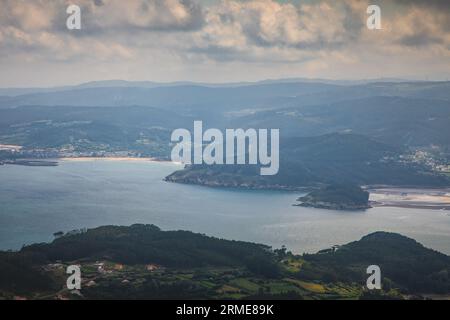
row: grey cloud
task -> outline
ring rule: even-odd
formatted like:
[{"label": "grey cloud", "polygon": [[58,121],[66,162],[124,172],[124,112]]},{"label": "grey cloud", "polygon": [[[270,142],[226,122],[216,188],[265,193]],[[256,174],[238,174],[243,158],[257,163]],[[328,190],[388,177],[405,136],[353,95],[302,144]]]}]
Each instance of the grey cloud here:
[{"label": "grey cloud", "polygon": [[425,11],[433,11],[439,14],[444,17],[440,22],[442,28],[448,32],[450,32],[450,0],[397,0],[399,4],[403,5],[407,9],[415,6]]},{"label": "grey cloud", "polygon": [[437,8],[445,10],[450,10],[450,1],[446,0],[396,0],[399,4],[406,5],[417,5],[426,7],[430,8],[431,7]]},{"label": "grey cloud", "polygon": [[[432,52],[439,59],[450,52],[449,21],[449,1],[414,1],[398,0],[395,6],[385,6],[394,12],[382,16],[387,25],[392,25],[392,29],[370,33],[365,26],[367,3],[378,3],[382,5],[393,0],[291,1],[259,0],[240,1],[232,0],[215,1],[183,0],[74,0],[82,9],[82,30],[74,32],[67,31],[65,24],[67,17],[65,9],[72,0],[0,0],[0,63],[7,64],[13,56],[20,54],[32,61],[63,61],[80,65],[87,60],[93,63],[124,60],[122,66],[135,61],[141,65],[152,59],[160,61],[162,57],[184,66],[197,64],[238,62],[261,64],[300,64],[304,63],[325,68],[333,63],[352,64],[364,59],[365,55],[393,53],[400,55],[413,55],[422,50],[424,46],[432,45],[438,49]],[[173,66],[167,61],[168,69]]]},{"label": "grey cloud", "polygon": [[250,50],[240,51],[239,49],[214,45],[210,45],[205,47],[192,47],[188,49],[190,53],[204,57],[206,59],[210,59],[219,62],[230,62],[237,61],[247,63],[256,63],[279,64],[283,64],[287,62],[292,63],[302,63],[313,60],[317,57],[312,52],[300,55],[294,55],[290,56],[279,54],[275,51],[270,52],[266,51],[264,56],[259,56]]},{"label": "grey cloud", "polygon": [[407,46],[415,47],[426,46],[432,44],[442,44],[443,40],[442,39],[430,36],[427,34],[414,34],[414,35],[402,37],[399,41],[400,44]]},{"label": "grey cloud", "polygon": [[[148,31],[175,31],[186,32],[199,29],[203,24],[203,8],[194,0],[132,0],[136,3],[131,10],[126,6],[116,0],[104,0],[100,17],[95,16],[95,12],[91,14],[100,27],[109,27],[117,31],[124,31],[136,29],[140,29]],[[109,10],[114,10],[118,12],[115,20],[105,25],[102,18],[109,17]],[[131,3],[127,1],[128,6]],[[125,16],[121,16],[124,12]]]},{"label": "grey cloud", "polygon": [[421,1],[414,1],[411,3],[419,3],[420,5],[414,4],[405,8],[408,8],[405,14],[396,16],[393,33],[398,33],[397,43],[407,47],[423,47],[433,45],[440,45],[444,50],[450,41],[450,11],[437,10],[438,7],[445,5],[438,1],[434,1],[432,7],[434,9],[426,9]]},{"label": "grey cloud", "polygon": [[[279,61],[285,59],[289,61],[304,61],[307,55],[320,50],[338,50],[358,41],[361,29],[365,27],[364,14],[355,13],[353,8],[345,2],[323,1],[312,4],[297,4],[286,2],[280,3],[269,0],[261,1],[233,1],[223,2],[218,6],[209,10],[206,16],[207,25],[200,32],[190,51],[195,52],[208,53],[213,59],[227,61],[239,56],[241,60],[261,60],[261,50],[266,50],[266,55],[262,58],[272,61]],[[273,58],[277,51],[282,52],[281,56]]]},{"label": "grey cloud", "polygon": [[99,58],[110,55],[105,48],[110,47],[112,53],[117,51],[119,57],[128,56],[137,47],[149,44],[149,33],[179,32],[188,33],[198,29],[203,25],[203,8],[194,0],[116,0],[80,0],[76,1],[81,8],[82,30],[70,31],[66,28],[67,8],[72,1],[66,0],[37,0],[33,1],[15,0],[0,0],[0,56],[3,60],[10,55],[19,54],[25,54],[34,59],[39,58],[51,61],[74,59],[78,60],[84,57],[95,59],[96,53]]},{"label": "grey cloud", "polygon": [[[83,30],[86,34],[93,33],[128,32],[138,29],[142,29],[146,31],[175,31],[186,32],[201,28],[203,24],[203,7],[195,0],[79,0],[75,3],[81,7]],[[71,2],[67,0],[36,0],[32,1],[14,0],[0,0],[1,7],[0,16],[0,27],[11,26],[30,31],[40,31],[45,30],[57,32],[67,31],[65,24],[67,18],[66,9]],[[27,23],[34,20],[41,20],[41,25],[36,21],[34,21],[36,28],[27,28]]]}]

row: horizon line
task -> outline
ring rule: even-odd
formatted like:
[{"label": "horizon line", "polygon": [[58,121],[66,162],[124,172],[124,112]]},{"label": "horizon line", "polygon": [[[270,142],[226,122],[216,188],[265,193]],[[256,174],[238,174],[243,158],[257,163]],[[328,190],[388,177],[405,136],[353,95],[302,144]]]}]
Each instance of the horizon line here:
[{"label": "horizon line", "polygon": [[80,87],[93,84],[98,84],[112,82],[120,82],[124,84],[149,84],[165,86],[168,85],[179,85],[220,86],[247,85],[270,83],[271,82],[284,82],[288,83],[297,82],[314,82],[319,83],[328,82],[358,84],[356,83],[396,82],[400,83],[405,82],[450,82],[450,77],[445,80],[428,79],[418,78],[387,77],[373,78],[338,79],[326,78],[291,77],[286,78],[263,78],[259,80],[249,81],[234,81],[220,82],[198,81],[182,80],[166,81],[144,80],[107,79],[86,81],[73,84],[66,84],[46,86],[16,86],[0,87],[1,90],[28,89],[43,89],[72,88]]}]

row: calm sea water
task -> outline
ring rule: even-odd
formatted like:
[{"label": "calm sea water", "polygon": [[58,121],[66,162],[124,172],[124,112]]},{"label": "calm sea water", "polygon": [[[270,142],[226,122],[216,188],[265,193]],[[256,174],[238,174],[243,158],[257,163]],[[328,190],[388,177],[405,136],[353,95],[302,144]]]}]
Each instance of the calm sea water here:
[{"label": "calm sea water", "polygon": [[0,166],[0,249],[19,249],[22,245],[37,242],[51,241],[53,232],[105,225],[130,225],[136,223],[155,224],[165,230],[185,229],[223,238],[263,243],[276,247],[284,245],[296,253],[313,252],[337,244],[341,244],[356,240],[369,233],[380,230],[397,232],[412,237],[426,246],[450,254],[450,215],[448,211],[380,207],[361,212],[332,211],[291,206],[301,193],[257,191],[235,191],[169,183],[162,181],[165,176],[180,167],[171,163],[92,161],[75,162],[64,161],[57,167]]}]

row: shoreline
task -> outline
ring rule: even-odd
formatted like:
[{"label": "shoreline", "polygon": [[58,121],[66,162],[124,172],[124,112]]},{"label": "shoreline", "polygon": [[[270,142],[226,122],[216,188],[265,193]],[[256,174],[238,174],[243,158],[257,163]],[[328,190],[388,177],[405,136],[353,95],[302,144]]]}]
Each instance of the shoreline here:
[{"label": "shoreline", "polygon": [[[435,187],[429,188],[421,186],[384,186],[373,187],[364,186],[365,190],[370,192],[371,195],[376,195],[375,198],[369,198],[369,203],[368,207],[355,209],[363,211],[377,207],[393,207],[409,209],[424,209],[450,211],[450,188],[446,187],[440,188]],[[274,191],[297,192],[306,192],[316,189],[312,186],[306,187],[297,187],[293,188],[277,186],[239,186],[222,184],[194,183],[190,181],[178,180],[171,179],[170,175],[163,179],[165,182],[199,186],[208,188],[225,189],[261,191]],[[305,205],[295,203],[293,206],[306,207],[313,207],[315,206]]]},{"label": "shoreline", "polygon": [[94,161],[108,161],[129,162],[152,162],[169,163],[178,164],[178,163],[170,161],[171,160],[164,160],[156,158],[148,157],[63,157],[61,158],[56,158],[56,160],[61,161],[73,162]]},{"label": "shoreline", "polygon": [[60,162],[100,162],[104,161],[119,162],[129,162],[164,163],[168,163],[176,165],[182,165],[181,163],[175,162],[168,160],[164,160],[156,158],[130,157],[62,157],[60,158],[41,158],[37,159],[33,158],[29,159],[22,159],[6,160],[0,161],[0,166],[9,165],[36,166],[35,167],[41,166],[42,167],[54,166],[58,166]]},{"label": "shoreline", "polygon": [[394,207],[414,209],[448,210],[450,210],[450,189],[446,188],[400,187],[385,187],[381,188],[377,188],[365,189],[370,192],[370,202],[373,207]]},{"label": "shoreline", "polygon": [[433,210],[450,211],[450,205],[437,204],[423,203],[419,204],[401,203],[386,203],[372,202],[369,204],[373,207],[392,207],[396,208],[413,209],[426,209]]},{"label": "shoreline", "polygon": [[[431,188],[427,188],[422,186],[401,186],[373,185],[371,186],[362,186],[366,191],[370,192],[370,197],[369,202],[371,207],[393,207],[411,209],[424,209],[450,211],[450,188],[446,187],[440,188],[435,187]],[[76,156],[72,157],[66,157],[42,159],[20,159],[13,162],[5,161],[0,161],[0,165],[46,166],[57,166],[59,162],[116,162],[167,163],[181,166],[183,163],[174,162],[152,157],[137,157],[115,156],[102,157]],[[309,192],[307,191],[315,188],[311,186],[307,187],[291,187],[276,185],[267,186],[253,185],[238,186],[218,183],[219,184],[201,183],[193,183],[190,181],[177,181],[169,175],[162,180],[168,182],[195,185],[212,188],[219,188],[241,190],[270,191]],[[294,204],[294,206],[303,206],[298,204]]]}]

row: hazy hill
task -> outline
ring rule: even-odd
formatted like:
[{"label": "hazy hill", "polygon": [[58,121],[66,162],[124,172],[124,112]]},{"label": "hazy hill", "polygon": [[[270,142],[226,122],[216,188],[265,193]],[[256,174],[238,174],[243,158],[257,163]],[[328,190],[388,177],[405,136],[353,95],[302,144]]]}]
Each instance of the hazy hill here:
[{"label": "hazy hill", "polygon": [[15,96],[34,93],[44,93],[70,90],[84,88],[113,87],[141,87],[145,88],[166,87],[188,85],[192,85],[208,87],[235,87],[248,85],[263,84],[288,83],[298,82],[309,83],[318,83],[338,85],[352,85],[387,82],[408,82],[404,79],[388,78],[357,80],[339,80],[321,79],[299,78],[287,78],[285,79],[270,79],[252,82],[234,82],[214,83],[200,82],[184,81],[166,82],[144,81],[130,81],[117,79],[115,80],[106,80],[92,81],[76,85],[72,85],[48,87],[22,87],[0,88],[0,96]]},{"label": "hazy hill", "polygon": [[186,82],[164,84],[149,82],[128,82],[116,80],[114,81],[88,83],[77,86],[37,90],[25,89],[24,94],[18,95],[19,89],[0,89],[0,107],[14,107],[24,105],[60,105],[83,106],[125,106],[132,105],[149,106],[166,108],[170,107],[197,108],[207,105],[217,111],[221,108],[229,109],[291,106],[329,103],[344,100],[364,98],[375,96],[393,96],[445,100],[450,101],[450,82],[385,82],[345,85],[341,82],[319,82],[301,80],[279,81],[265,81],[253,83],[221,84],[198,84]]},{"label": "hazy hill", "polygon": [[109,151],[130,151],[149,156],[168,158],[171,150],[170,135],[174,128],[186,128],[192,130],[194,120],[203,120],[205,128],[279,128],[282,139],[281,169],[278,176],[271,178],[260,178],[256,167],[208,168],[194,167],[168,178],[174,181],[214,185],[267,187],[276,185],[288,187],[341,181],[356,184],[381,184],[438,186],[449,183],[423,166],[399,161],[400,155],[415,152],[416,148],[431,150],[445,164],[450,157],[450,82],[372,82],[368,83],[322,82],[291,79],[278,81],[272,80],[252,83],[205,85],[182,83],[161,85],[156,83],[119,81],[95,82],[48,92],[43,92],[0,98],[0,143],[17,144],[30,148],[62,148],[86,152]]},{"label": "hazy hill", "polygon": [[78,88],[70,90],[42,93],[27,94],[13,97],[0,97],[0,107],[7,108],[28,105],[39,105],[94,106],[126,106],[133,105],[166,108],[179,108],[183,110],[209,108],[218,111],[222,108],[230,109],[237,108],[267,106],[274,98],[304,94],[315,93],[337,88],[339,86],[317,83],[275,83],[271,84],[261,84],[232,87],[210,87],[195,85],[188,85],[166,86],[153,88],[139,87],[108,87]]},{"label": "hazy hill", "polygon": [[[210,126],[222,128],[252,127],[257,128],[280,128],[284,136],[313,136],[336,132],[352,132],[366,135],[388,143],[415,146],[428,146],[432,144],[448,146],[450,134],[450,82],[387,82],[350,84],[342,85],[339,81],[326,83],[301,80],[264,81],[256,83],[248,83],[205,85],[182,83],[163,84],[150,82],[130,82],[116,80],[88,83],[71,87],[56,88],[50,92],[40,92],[0,98],[0,109],[22,106],[58,106],[62,108],[77,107],[122,107],[139,106],[156,108],[168,113],[167,117],[185,116],[202,120]],[[21,109],[15,118],[15,124],[19,124],[29,118],[30,109]],[[10,114],[1,111],[0,117],[10,124]],[[135,125],[136,118],[126,117],[127,125]],[[170,127],[165,121],[161,121],[159,126]],[[71,108],[66,114],[77,116]],[[108,111],[104,110],[105,120],[108,121]],[[186,127],[190,128],[193,123],[186,123]],[[43,115],[39,120],[46,120]]]},{"label": "hazy hill", "polygon": [[413,146],[428,146],[432,144],[444,146],[450,146],[450,101],[415,98],[389,97],[376,96],[366,98],[341,101],[326,104],[312,105],[271,110],[258,111],[248,115],[237,116],[232,120],[237,126],[261,128],[281,128],[281,133],[286,136],[311,136],[336,132],[350,132],[367,135],[390,144]]},{"label": "hazy hill", "polygon": [[88,107],[84,108],[61,106],[51,107],[31,106],[0,110],[0,141],[22,145],[28,148],[59,148],[71,145],[77,151],[125,150],[137,151],[149,156],[167,157],[170,152],[169,140],[173,129],[189,125],[194,119],[181,116],[173,112],[149,107],[106,108],[100,107]]}]

